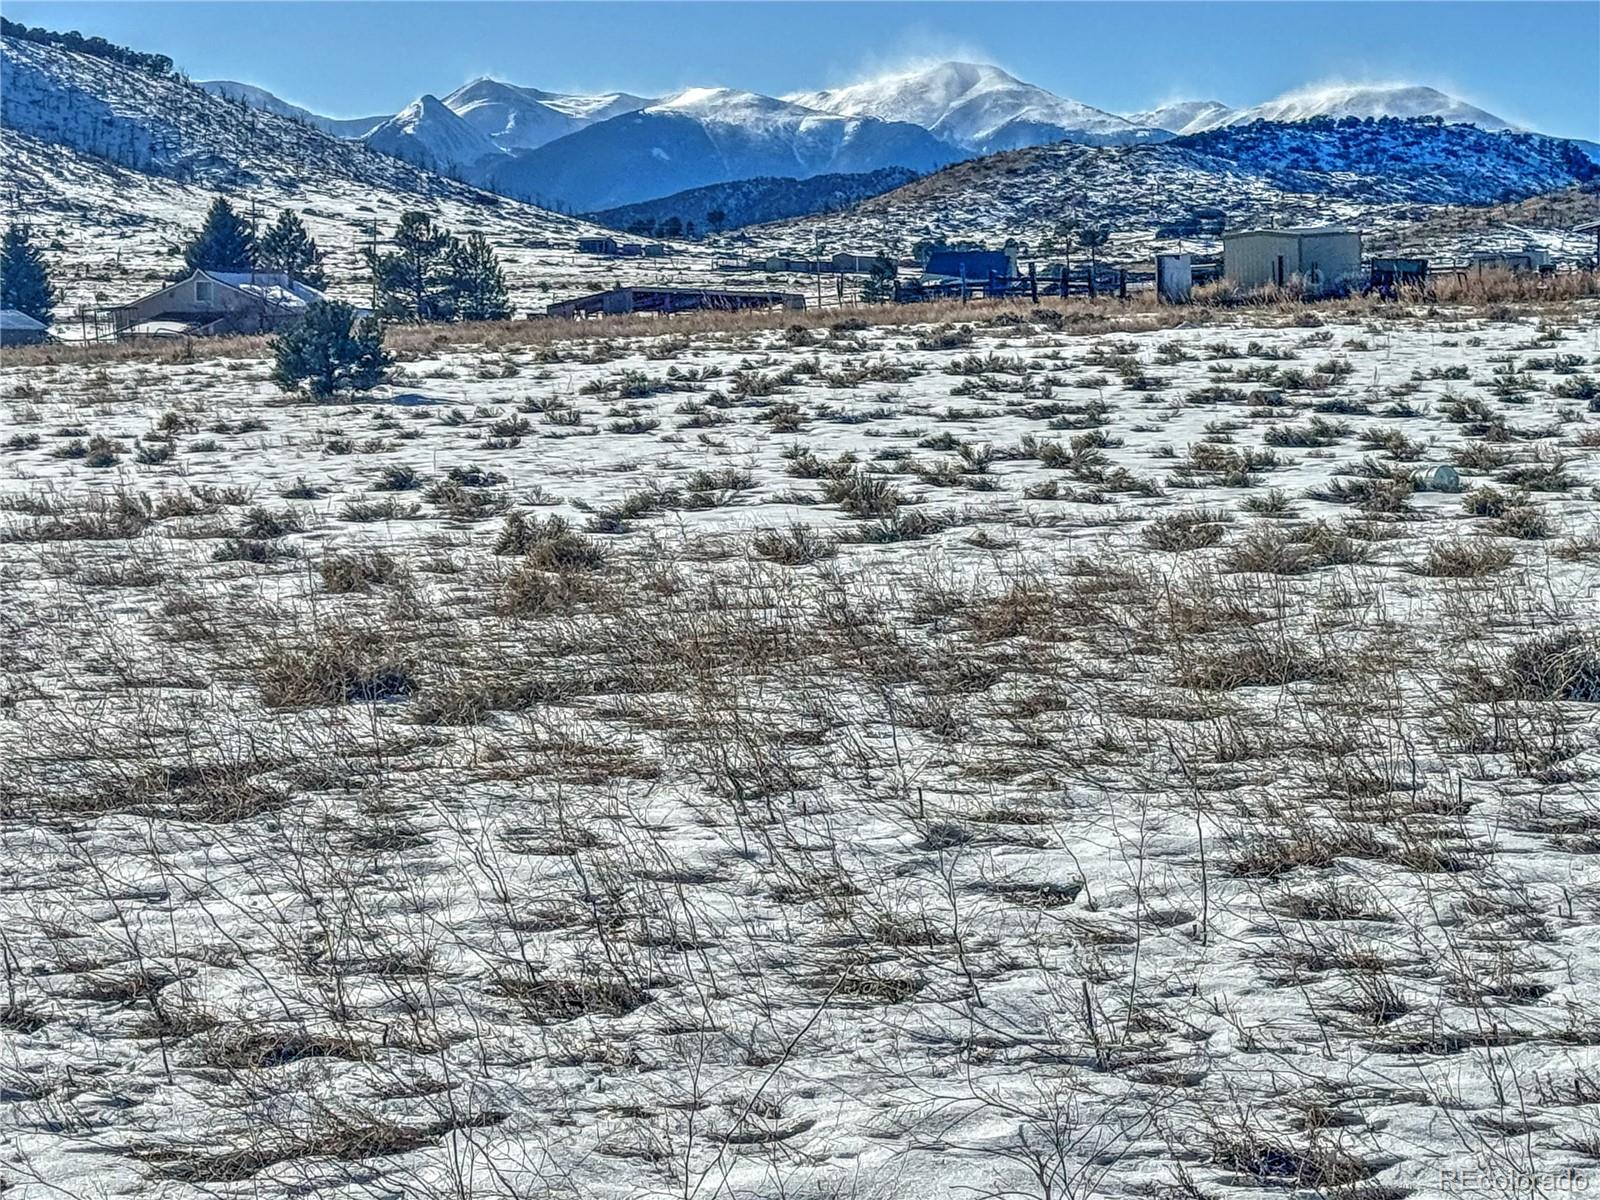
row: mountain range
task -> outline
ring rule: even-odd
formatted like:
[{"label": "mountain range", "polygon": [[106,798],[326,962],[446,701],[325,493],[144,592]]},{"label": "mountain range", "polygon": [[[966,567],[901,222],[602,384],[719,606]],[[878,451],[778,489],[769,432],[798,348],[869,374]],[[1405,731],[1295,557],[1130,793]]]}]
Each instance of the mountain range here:
[{"label": "mountain range", "polygon": [[338,136],[361,138],[375,149],[511,197],[566,211],[590,211],[633,205],[687,190],[758,177],[798,178],[899,168],[925,172],[974,156],[1063,142],[1089,146],[1144,145],[1224,127],[1333,118],[1429,117],[1494,131],[1514,128],[1501,117],[1431,87],[1406,84],[1325,85],[1299,89],[1253,106],[1236,108],[1215,100],[1181,101],[1126,115],[1106,111],[1025,82],[994,65],[952,61],[886,75],[841,87],[771,96],[721,87],[698,87],[654,99],[621,92],[565,95],[481,77],[442,97],[424,96],[391,118],[325,118],[289,104],[253,85],[214,80],[200,86],[297,118]]},{"label": "mountain range", "polygon": [[[1114,229],[1108,260],[1146,255],[1153,240],[1191,236],[1196,207],[1219,210],[1229,224],[1347,221],[1369,230],[1425,218],[1439,206],[1484,205],[1572,187],[1592,188],[1598,168],[1576,142],[1430,119],[1342,119],[1337,98],[1321,97],[1316,114],[1294,123],[1220,121],[1204,132],[1111,145],[1052,143],[975,157],[906,115],[983,145],[1017,124],[993,98],[1010,87],[992,71],[950,72],[952,88],[932,105],[897,106],[923,99],[902,84],[830,103],[873,108],[883,116],[828,113],[785,99],[723,89],[694,89],[623,112],[639,98],[617,93],[578,98],[479,81],[442,99],[428,95],[352,139],[325,131],[304,110],[270,111],[259,94],[193,83],[133,51],[97,54],[9,34],[0,37],[0,187],[62,268],[63,311],[139,294],[170,274],[183,238],[219,192],[260,220],[293,207],[324,247],[336,295],[363,300],[363,249],[389,233],[402,211],[419,208],[458,233],[483,232],[499,255],[518,308],[614,282],[669,278],[690,285],[715,281],[718,252],[879,251],[930,239],[1044,242],[1067,214]],[[670,257],[614,261],[580,254],[575,243],[599,228],[461,181],[467,168],[506,189],[558,185],[598,197],[616,196],[618,176],[639,176],[673,196],[597,214],[611,225],[649,224],[653,236],[766,221],[710,246],[677,241]],[[1027,92],[1029,120],[1062,119]],[[903,156],[912,164],[867,170],[872,161]],[[1161,118],[1186,124],[1205,114],[1197,109]],[[762,178],[727,179],[732,172],[753,167]],[[680,190],[681,179],[723,179]]]}]

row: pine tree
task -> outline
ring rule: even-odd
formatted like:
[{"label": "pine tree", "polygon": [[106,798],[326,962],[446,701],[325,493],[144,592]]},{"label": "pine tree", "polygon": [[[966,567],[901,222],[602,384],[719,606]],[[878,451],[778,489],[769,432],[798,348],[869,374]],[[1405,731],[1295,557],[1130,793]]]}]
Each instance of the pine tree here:
[{"label": "pine tree", "polygon": [[381,255],[368,251],[369,265],[375,275],[379,311],[382,315],[407,320],[425,321],[450,320],[452,313],[449,261],[454,240],[448,230],[435,226],[425,212],[409,211],[402,214],[392,242],[395,250]]},{"label": "pine tree", "polygon": [[319,290],[327,285],[322,265],[323,255],[298,215],[285,208],[260,240],[256,261],[259,270],[284,274]]},{"label": "pine tree", "polygon": [[47,325],[51,323],[56,296],[51,287],[47,266],[41,252],[31,242],[29,229],[24,225],[12,225],[7,228],[0,246],[0,308],[15,309]]},{"label": "pine tree", "polygon": [[213,201],[202,227],[184,251],[184,262],[189,271],[206,270],[229,272],[248,272],[254,269],[257,248],[254,230],[238,216],[225,198],[220,196]]},{"label": "pine tree", "polygon": [[312,303],[298,322],[274,339],[275,366],[271,377],[284,392],[295,392],[304,381],[311,395],[320,400],[342,391],[366,391],[385,381],[392,358],[383,350],[381,325],[373,316],[356,321],[354,308],[340,301],[327,301]]},{"label": "pine tree", "polygon": [[481,233],[474,233],[463,242],[455,241],[449,251],[447,268],[451,297],[450,311],[455,320],[502,320],[510,316],[510,306],[504,275],[494,250]]},{"label": "pine tree", "polygon": [[1108,243],[1110,234],[1109,228],[1102,226],[1086,226],[1075,230],[1075,239],[1078,247],[1089,252],[1090,262],[1090,274],[1092,280],[1097,269],[1097,262],[1095,251]]},{"label": "pine tree", "polygon": [[874,262],[867,280],[862,287],[862,300],[869,303],[884,303],[894,298],[895,284],[898,270],[896,262],[886,254],[880,254]]}]

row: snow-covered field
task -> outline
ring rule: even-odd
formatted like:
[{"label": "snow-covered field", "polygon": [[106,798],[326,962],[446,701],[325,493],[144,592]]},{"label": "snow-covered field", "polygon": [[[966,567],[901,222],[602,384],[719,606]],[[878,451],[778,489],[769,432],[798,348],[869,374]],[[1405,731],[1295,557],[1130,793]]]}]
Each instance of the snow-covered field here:
[{"label": "snow-covered field", "polygon": [[1506,1195],[1523,1176],[1600,1180],[1600,808],[1597,804],[1600,306],[1393,313],[1356,322],[1303,310],[1162,330],[1074,334],[1044,316],[935,327],[840,327],[487,347],[442,342],[372,398],[322,407],[284,399],[255,358],[0,366],[0,1177],[16,1197],[1017,1197],[1433,1194]]}]

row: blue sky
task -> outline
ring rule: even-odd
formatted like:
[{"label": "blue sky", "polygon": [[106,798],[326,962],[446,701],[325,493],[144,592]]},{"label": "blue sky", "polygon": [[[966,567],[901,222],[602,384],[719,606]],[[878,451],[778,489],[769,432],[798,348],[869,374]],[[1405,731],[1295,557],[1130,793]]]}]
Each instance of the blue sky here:
[{"label": "blue sky", "polygon": [[1110,111],[1130,111],[1178,98],[1215,98],[1234,105],[1253,104],[1295,86],[1332,80],[1418,82],[1449,90],[1511,121],[1554,134],[1600,140],[1600,2],[1538,3],[1346,2],[1210,3],[682,3],[666,0],[619,3],[238,2],[161,3],[6,0],[5,16],[25,23],[82,32],[169,55],[193,77],[249,81],[327,115],[353,116],[394,111],[425,91],[443,95],[467,79],[484,74],[550,90],[626,90],[651,96],[702,83],[775,93],[836,84],[913,61],[954,57],[995,62],[1028,81]]}]

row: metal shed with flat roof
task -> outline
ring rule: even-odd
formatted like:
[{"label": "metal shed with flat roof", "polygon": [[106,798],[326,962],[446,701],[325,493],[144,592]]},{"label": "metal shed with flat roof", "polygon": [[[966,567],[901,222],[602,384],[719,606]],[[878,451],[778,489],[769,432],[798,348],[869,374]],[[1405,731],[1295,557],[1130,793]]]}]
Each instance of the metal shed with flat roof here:
[{"label": "metal shed with flat roof", "polygon": [[1362,241],[1360,232],[1335,226],[1237,231],[1223,234],[1223,276],[1243,289],[1298,284],[1307,294],[1323,294],[1345,290],[1360,278]]}]

